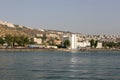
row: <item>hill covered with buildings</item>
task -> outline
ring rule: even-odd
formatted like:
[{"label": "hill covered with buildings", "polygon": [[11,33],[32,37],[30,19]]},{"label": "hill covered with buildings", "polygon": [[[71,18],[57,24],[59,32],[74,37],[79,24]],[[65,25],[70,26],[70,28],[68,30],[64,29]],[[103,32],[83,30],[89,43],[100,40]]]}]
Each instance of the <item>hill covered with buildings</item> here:
[{"label": "hill covered with buildings", "polygon": [[[10,23],[6,21],[1,21],[0,19],[0,41],[1,47],[5,46],[9,47],[8,46],[16,47],[21,46],[35,48],[35,47],[38,48],[44,47],[49,48],[64,48],[65,46],[64,42],[67,40],[69,41],[69,46],[66,48],[73,49],[90,48],[120,48],[120,35],[88,35],[77,33],[68,32],[64,31],[54,30],[35,29],[19,25],[18,25],[11,23]],[[95,47],[93,46],[96,45]]]}]

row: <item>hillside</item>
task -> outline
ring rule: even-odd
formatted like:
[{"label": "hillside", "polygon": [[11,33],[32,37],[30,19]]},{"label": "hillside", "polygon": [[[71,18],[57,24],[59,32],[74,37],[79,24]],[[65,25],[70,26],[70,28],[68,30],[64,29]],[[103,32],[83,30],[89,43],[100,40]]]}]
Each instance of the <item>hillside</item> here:
[{"label": "hillside", "polygon": [[10,23],[9,23],[5,21],[0,21],[0,36],[4,36],[8,34],[13,35],[25,35],[31,37],[35,36],[37,34],[43,33],[43,32],[38,30],[29,28],[22,26]]}]

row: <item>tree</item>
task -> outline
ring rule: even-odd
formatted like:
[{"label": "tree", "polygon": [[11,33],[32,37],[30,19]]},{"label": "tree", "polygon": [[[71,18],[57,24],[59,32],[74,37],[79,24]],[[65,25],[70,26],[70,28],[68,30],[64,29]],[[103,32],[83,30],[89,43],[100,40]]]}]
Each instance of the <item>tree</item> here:
[{"label": "tree", "polygon": [[94,45],[94,39],[91,39],[90,41],[90,45],[93,49]]},{"label": "tree", "polygon": [[13,37],[10,35],[6,35],[5,37],[5,41],[8,45],[9,46],[13,46]]},{"label": "tree", "polygon": [[14,47],[16,42],[18,45],[19,46],[24,46],[28,44],[29,42],[29,38],[27,36],[21,35],[17,36],[7,35],[5,37],[5,41],[8,45],[9,46]]},{"label": "tree", "polygon": [[94,43],[94,48],[96,48],[98,44],[98,40],[97,39]]},{"label": "tree", "polygon": [[12,38],[13,48],[15,45],[16,42],[17,44],[18,37],[19,36],[12,36],[13,40]]},{"label": "tree", "polygon": [[21,41],[20,41],[22,46],[24,46],[28,44],[29,42],[29,38],[27,36],[21,35],[23,36],[20,36]]},{"label": "tree", "polygon": [[5,42],[3,38],[1,36],[0,38],[0,43],[2,46]]},{"label": "tree", "polygon": [[91,39],[90,42],[91,49],[92,48],[96,48],[98,44],[98,40]]},{"label": "tree", "polygon": [[106,45],[110,48],[112,48],[116,46],[116,43],[112,42],[110,42]]},{"label": "tree", "polygon": [[30,44],[35,44],[34,39],[35,38],[30,38],[29,43]]},{"label": "tree", "polygon": [[65,40],[64,45],[65,48],[68,48],[71,44],[69,40]]}]

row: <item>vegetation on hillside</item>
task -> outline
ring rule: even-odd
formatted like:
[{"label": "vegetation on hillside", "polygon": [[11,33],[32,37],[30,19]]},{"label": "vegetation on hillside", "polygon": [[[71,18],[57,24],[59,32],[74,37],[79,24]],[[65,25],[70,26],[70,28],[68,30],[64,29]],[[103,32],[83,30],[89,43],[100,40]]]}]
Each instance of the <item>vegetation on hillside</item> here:
[{"label": "vegetation on hillside", "polygon": [[32,39],[28,39],[30,38],[24,35],[19,35],[15,36],[17,35],[13,36],[11,35],[7,35],[4,37],[0,37],[0,43],[2,46],[5,42],[7,45],[7,47],[13,47],[20,46],[24,46],[24,47],[29,44],[34,43]]}]

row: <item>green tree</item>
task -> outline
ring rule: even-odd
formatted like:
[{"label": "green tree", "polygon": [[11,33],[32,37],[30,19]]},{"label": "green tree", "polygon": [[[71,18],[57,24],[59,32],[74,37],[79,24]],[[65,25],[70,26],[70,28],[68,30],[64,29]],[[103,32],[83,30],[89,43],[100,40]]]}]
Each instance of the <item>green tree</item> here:
[{"label": "green tree", "polygon": [[13,48],[15,45],[15,43],[17,43],[18,36],[12,36],[13,40],[12,38]]},{"label": "green tree", "polygon": [[3,38],[1,36],[0,38],[0,43],[2,46],[5,42]]},{"label": "green tree", "polygon": [[7,46],[12,46],[13,48],[13,37],[10,35],[6,35],[5,38],[5,42],[9,45]]},{"label": "green tree", "polygon": [[28,44],[29,42],[29,38],[28,37],[23,35],[17,36],[6,35],[5,37],[5,41],[8,45],[9,46],[14,47],[16,42],[18,45],[19,46],[24,46]]},{"label": "green tree", "polygon": [[23,46],[27,45],[29,42],[29,38],[26,36],[22,35],[23,36],[20,36],[21,41],[20,39],[20,44]]},{"label": "green tree", "polygon": [[98,40],[91,39],[90,42],[91,49],[92,48],[96,48],[98,44]]},{"label": "green tree", "polygon": [[30,38],[29,43],[30,44],[35,44],[34,39],[35,38]]},{"label": "green tree", "polygon": [[98,40],[97,39],[94,43],[94,48],[96,48],[98,44]]},{"label": "green tree", "polygon": [[90,45],[93,49],[94,45],[94,39],[91,39],[90,41]]},{"label": "green tree", "polygon": [[115,47],[115,43],[114,42],[110,42],[107,44],[109,48],[111,48]]},{"label": "green tree", "polygon": [[69,40],[65,40],[64,45],[65,48],[68,48],[71,44]]}]

